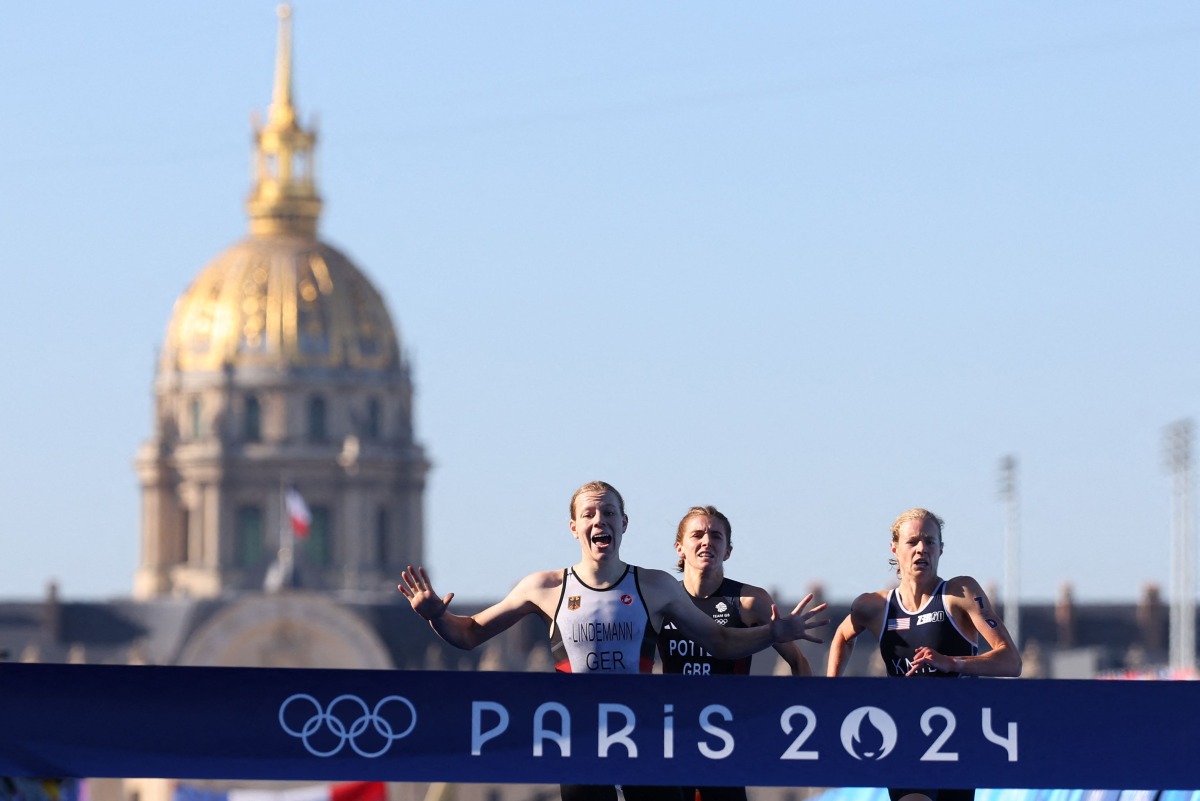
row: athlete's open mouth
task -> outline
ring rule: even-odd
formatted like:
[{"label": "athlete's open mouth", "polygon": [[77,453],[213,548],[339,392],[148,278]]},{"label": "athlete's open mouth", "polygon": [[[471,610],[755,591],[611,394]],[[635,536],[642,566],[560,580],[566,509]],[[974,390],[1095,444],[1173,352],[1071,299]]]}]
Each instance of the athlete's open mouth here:
[{"label": "athlete's open mouth", "polygon": [[612,542],[612,535],[607,533],[595,534],[592,539],[594,543],[601,544],[608,544]]}]

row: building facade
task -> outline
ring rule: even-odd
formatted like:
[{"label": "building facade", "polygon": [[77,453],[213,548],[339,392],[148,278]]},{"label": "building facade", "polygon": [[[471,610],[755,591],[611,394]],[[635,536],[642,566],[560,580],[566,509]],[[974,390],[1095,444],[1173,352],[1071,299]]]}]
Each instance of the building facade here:
[{"label": "building facade", "polygon": [[[182,597],[206,598],[262,589],[273,566],[286,566],[288,583],[323,592],[379,592],[391,589],[403,565],[422,563],[424,486],[429,464],[413,432],[412,375],[393,322],[379,292],[344,253],[317,238],[321,203],[314,174],[315,134],[301,126],[292,98],[290,12],[282,9],[274,90],[266,121],[255,132],[255,182],[248,199],[249,235],[208,263],[176,303],[158,361],[152,433],[135,459],[142,493],[141,561],[133,589],[135,598]],[[306,538],[293,542],[283,499],[291,488],[307,503],[310,519]]]}]

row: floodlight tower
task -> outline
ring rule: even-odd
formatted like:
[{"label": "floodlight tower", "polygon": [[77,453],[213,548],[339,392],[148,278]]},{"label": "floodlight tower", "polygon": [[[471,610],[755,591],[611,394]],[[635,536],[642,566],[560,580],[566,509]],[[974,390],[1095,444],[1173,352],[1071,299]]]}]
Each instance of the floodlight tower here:
[{"label": "floodlight tower", "polygon": [[1003,602],[1005,623],[1019,649],[1020,645],[1019,561],[1018,504],[1017,491],[1017,459],[1010,454],[1000,460],[1000,493],[1005,505],[1005,560]]},{"label": "floodlight tower", "polygon": [[1166,432],[1166,449],[1167,465],[1172,477],[1171,611],[1169,649],[1169,663],[1172,670],[1190,673],[1196,665],[1195,626],[1195,556],[1191,520],[1191,454],[1194,426],[1189,418],[1168,426]]}]

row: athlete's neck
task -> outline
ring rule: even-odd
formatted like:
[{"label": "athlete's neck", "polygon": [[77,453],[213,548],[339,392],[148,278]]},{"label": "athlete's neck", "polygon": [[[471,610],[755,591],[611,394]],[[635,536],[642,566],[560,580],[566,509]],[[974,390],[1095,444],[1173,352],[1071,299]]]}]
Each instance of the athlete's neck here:
[{"label": "athlete's neck", "polygon": [[609,587],[618,582],[625,573],[628,567],[626,563],[618,559],[591,560],[586,558],[572,568],[579,579],[589,586],[601,589]]},{"label": "athlete's neck", "polygon": [[902,605],[908,610],[917,610],[924,606],[932,597],[941,579],[934,576],[929,578],[919,577],[908,577],[901,580],[900,586],[896,590]]},{"label": "athlete's neck", "polygon": [[683,584],[689,595],[699,598],[707,598],[717,591],[724,579],[723,570],[720,566],[708,571],[702,571],[694,569],[689,565],[685,565],[683,579]]}]

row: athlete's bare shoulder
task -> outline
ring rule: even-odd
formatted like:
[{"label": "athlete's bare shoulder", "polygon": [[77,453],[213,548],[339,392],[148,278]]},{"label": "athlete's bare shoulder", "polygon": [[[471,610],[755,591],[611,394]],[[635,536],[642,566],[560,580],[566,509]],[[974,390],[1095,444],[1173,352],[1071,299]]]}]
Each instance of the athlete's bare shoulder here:
[{"label": "athlete's bare shoulder", "polygon": [[965,599],[973,602],[975,597],[983,595],[982,587],[974,577],[967,575],[959,575],[945,580],[945,594],[952,597]]},{"label": "athlete's bare shoulder", "polygon": [[738,602],[745,622],[750,625],[759,625],[770,622],[770,609],[774,601],[771,595],[764,588],[744,582],[739,582],[741,586],[739,592]]},{"label": "athlete's bare shoulder", "polygon": [[531,602],[548,613],[557,602],[563,585],[564,575],[564,569],[539,571],[528,575],[519,581],[510,593],[509,598],[519,603]]},{"label": "athlete's bare shoulder", "polygon": [[657,626],[659,622],[658,618],[670,608],[674,608],[672,616],[677,618],[686,607],[694,608],[682,584],[672,575],[659,569],[640,567],[636,567],[639,587],[652,618]]},{"label": "athlete's bare shoulder", "polygon": [[946,580],[944,594],[950,607],[966,610],[977,610],[981,612],[990,612],[991,603],[985,591],[974,577],[967,575],[960,575]]},{"label": "athlete's bare shoulder", "polygon": [[852,604],[856,605],[862,604],[867,606],[886,604],[887,598],[891,590],[889,589],[874,591],[863,593],[856,597]]},{"label": "athlete's bare shoulder", "polygon": [[638,580],[643,589],[662,590],[674,590],[680,587],[679,580],[671,574],[659,569],[634,566],[637,572]]},{"label": "athlete's bare shoulder", "polygon": [[523,580],[539,586],[550,587],[560,587],[564,581],[565,568],[558,568],[549,570],[537,571],[530,574]]},{"label": "athlete's bare shoulder", "polygon": [[986,592],[975,578],[964,575],[947,579],[944,593],[945,605],[959,626],[963,628],[969,637],[976,631],[983,633],[991,644],[994,630],[998,628],[1003,631],[1003,624]]},{"label": "athlete's bare shoulder", "polygon": [[859,625],[875,628],[875,624],[883,618],[885,612],[889,590],[881,590],[872,592],[862,593],[852,601],[850,614]]}]

